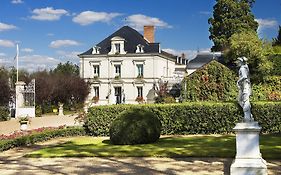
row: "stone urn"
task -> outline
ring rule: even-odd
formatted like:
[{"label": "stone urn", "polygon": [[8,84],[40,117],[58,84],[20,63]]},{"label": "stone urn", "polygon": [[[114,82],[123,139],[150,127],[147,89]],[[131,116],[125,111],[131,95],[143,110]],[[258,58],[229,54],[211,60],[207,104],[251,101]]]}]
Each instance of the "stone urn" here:
[{"label": "stone urn", "polygon": [[59,114],[57,115],[61,116],[64,116],[63,111],[63,103],[59,103]]},{"label": "stone urn", "polygon": [[28,126],[28,121],[21,121],[20,124],[20,130],[23,131],[27,130]]}]

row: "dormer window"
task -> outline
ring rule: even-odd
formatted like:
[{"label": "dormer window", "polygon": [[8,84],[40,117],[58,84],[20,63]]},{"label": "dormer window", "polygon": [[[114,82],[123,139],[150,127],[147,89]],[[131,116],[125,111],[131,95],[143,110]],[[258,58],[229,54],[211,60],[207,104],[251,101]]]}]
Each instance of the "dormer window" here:
[{"label": "dormer window", "polygon": [[124,47],[125,39],[117,36],[116,36],[112,38],[111,41],[111,49],[109,53],[107,53],[112,55],[115,54],[126,54],[126,51],[124,50],[125,46]]},{"label": "dormer window", "polygon": [[140,44],[138,44],[136,48],[136,53],[144,53],[144,49],[143,51],[144,46]]},{"label": "dormer window", "polygon": [[120,43],[116,43],[118,44],[115,44],[115,49],[116,53],[120,53]]},{"label": "dormer window", "polygon": [[100,47],[96,46],[94,47],[93,48],[92,54],[100,54]]}]

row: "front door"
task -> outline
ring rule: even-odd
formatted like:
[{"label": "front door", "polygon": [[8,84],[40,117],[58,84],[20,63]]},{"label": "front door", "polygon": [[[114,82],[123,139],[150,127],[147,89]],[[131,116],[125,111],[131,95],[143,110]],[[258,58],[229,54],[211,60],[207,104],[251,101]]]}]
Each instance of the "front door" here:
[{"label": "front door", "polygon": [[121,91],[122,93],[121,87],[115,87],[115,92],[116,100],[116,104],[121,104],[122,102],[122,95]]}]

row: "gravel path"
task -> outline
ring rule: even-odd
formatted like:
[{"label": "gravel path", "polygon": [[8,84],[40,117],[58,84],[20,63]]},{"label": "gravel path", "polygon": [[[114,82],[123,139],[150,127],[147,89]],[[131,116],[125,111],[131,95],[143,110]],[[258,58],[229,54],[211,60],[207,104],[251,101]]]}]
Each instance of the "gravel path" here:
[{"label": "gravel path", "polygon": [[[143,157],[139,158],[131,157],[127,158],[105,157],[83,158],[27,158],[23,157],[26,153],[37,149],[46,146],[67,141],[67,138],[63,138],[50,141],[35,145],[31,147],[17,148],[0,153],[0,175],[19,175],[17,174],[25,175],[38,174],[42,175],[57,174],[66,175],[71,174],[79,174],[83,175],[90,174],[108,174],[112,175],[129,174],[141,174],[145,175],[164,174],[168,174],[203,175],[210,175],[229,174],[229,170],[232,160],[233,159],[209,158],[165,158]],[[269,175],[276,175],[281,174],[281,160],[268,160],[268,171]]]}]

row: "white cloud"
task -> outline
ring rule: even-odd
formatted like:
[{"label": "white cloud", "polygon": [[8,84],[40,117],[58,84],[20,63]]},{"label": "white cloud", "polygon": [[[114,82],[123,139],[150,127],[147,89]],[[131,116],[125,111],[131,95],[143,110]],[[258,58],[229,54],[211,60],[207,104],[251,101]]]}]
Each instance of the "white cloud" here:
[{"label": "white cloud", "polygon": [[0,21],[0,32],[2,31],[13,30],[11,29],[16,29],[17,27],[13,25],[2,23]]},{"label": "white cloud", "polygon": [[53,9],[53,7],[45,7],[47,8],[35,9],[32,11],[33,15],[31,17],[32,19],[44,21],[53,21],[58,20],[64,15],[68,15],[68,12],[66,10],[62,9]]},{"label": "white cloud", "polygon": [[80,43],[76,41],[72,40],[54,40],[56,41],[52,41],[49,46],[49,47],[53,48],[57,48],[71,46],[75,46],[80,45]]},{"label": "white cloud", "polygon": [[127,21],[128,25],[136,29],[137,30],[143,30],[143,26],[148,25],[153,25],[157,27],[164,28],[169,28],[173,27],[171,26],[167,23],[163,21],[158,18],[146,16],[142,14],[137,14],[129,16],[126,19],[126,23]]},{"label": "white cloud", "polygon": [[25,52],[30,53],[34,51],[33,49],[29,48],[24,48],[20,50],[23,52]]},{"label": "white cloud", "polygon": [[34,71],[47,69],[54,68],[57,64],[61,62],[61,61],[52,57],[47,56],[43,55],[27,55],[23,56],[20,56],[19,59],[20,68],[28,70],[30,72],[34,72]]},{"label": "white cloud", "polygon": [[13,41],[7,40],[1,40],[0,38],[0,46],[5,47],[15,47],[15,43]]},{"label": "white cloud", "polygon": [[97,22],[109,22],[114,18],[121,15],[120,13],[111,13],[101,12],[89,11],[86,11],[82,12],[73,18],[72,21],[81,25],[88,25]]},{"label": "white cloud", "polygon": [[196,57],[198,51],[196,50],[177,50],[169,48],[165,49],[161,49],[164,50],[166,52],[170,53],[177,56],[181,56],[182,54],[183,53],[184,53],[186,58],[188,58],[188,60],[191,60]]},{"label": "white cloud", "polygon": [[59,56],[60,54],[60,57],[62,57],[66,59],[77,59],[80,58],[76,55],[83,53],[81,52],[76,51],[68,52],[64,51],[60,50],[56,52]]},{"label": "white cloud", "polygon": [[11,3],[16,4],[20,4],[24,2],[21,0],[12,0]]},{"label": "white cloud", "polygon": [[258,30],[258,32],[260,32],[264,29],[269,28],[276,28],[278,24],[279,23],[275,20],[269,19],[255,19],[255,21],[257,21],[259,25]]},{"label": "white cloud", "polygon": [[0,53],[0,56],[6,56],[6,54],[4,53]]}]

